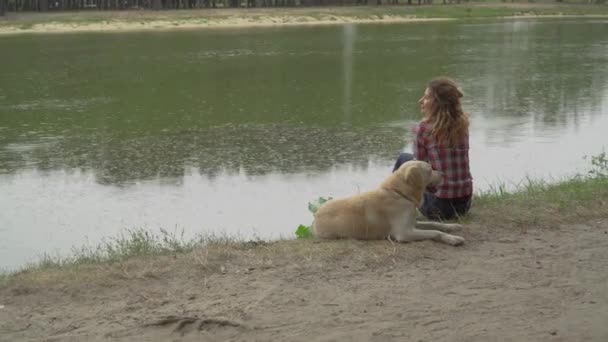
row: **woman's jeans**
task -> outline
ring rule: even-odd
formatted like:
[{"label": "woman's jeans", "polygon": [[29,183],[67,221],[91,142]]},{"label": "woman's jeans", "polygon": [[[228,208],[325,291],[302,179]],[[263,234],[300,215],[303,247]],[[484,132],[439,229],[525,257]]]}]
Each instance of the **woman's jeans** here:
[{"label": "woman's jeans", "polygon": [[[425,191],[423,205],[418,210],[426,217],[433,220],[446,220],[465,215],[470,208],[472,196],[469,196],[458,198],[445,199],[436,197],[434,193]],[[396,162],[393,169],[393,172],[397,170],[403,163],[414,159],[413,155],[409,153],[401,153]]]}]

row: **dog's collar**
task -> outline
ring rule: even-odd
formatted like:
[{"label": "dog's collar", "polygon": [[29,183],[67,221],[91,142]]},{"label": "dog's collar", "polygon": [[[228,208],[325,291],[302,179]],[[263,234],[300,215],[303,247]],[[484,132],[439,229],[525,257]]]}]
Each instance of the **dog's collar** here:
[{"label": "dog's collar", "polygon": [[393,192],[410,201],[415,205],[418,206],[418,201],[414,198],[410,196],[408,196],[396,189],[388,189],[388,190]]}]

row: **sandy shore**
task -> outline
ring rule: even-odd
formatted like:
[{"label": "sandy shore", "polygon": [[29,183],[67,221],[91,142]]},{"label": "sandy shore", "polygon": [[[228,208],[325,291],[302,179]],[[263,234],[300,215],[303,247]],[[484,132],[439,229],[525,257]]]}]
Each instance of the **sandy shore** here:
[{"label": "sandy shore", "polygon": [[214,28],[236,28],[259,27],[286,26],[325,25],[331,25],[353,23],[398,23],[451,20],[447,18],[419,18],[384,15],[365,18],[359,18],[333,15],[320,18],[308,16],[283,16],[247,17],[210,18],[196,19],[174,20],[128,21],[111,21],[72,23],[53,22],[34,24],[28,27],[8,26],[0,26],[0,34],[43,33],[97,32],[126,32],[139,31]]},{"label": "sandy shore", "polygon": [[173,10],[169,11],[89,11],[30,13],[10,13],[5,17],[0,18],[0,35],[28,33],[112,32],[215,28],[236,28],[315,25],[332,25],[352,23],[408,23],[432,21],[464,19],[499,19],[551,17],[569,17],[608,18],[608,6],[579,6],[551,4],[474,4],[470,5],[448,6],[435,5],[429,6],[393,6],[294,8],[220,9]]}]

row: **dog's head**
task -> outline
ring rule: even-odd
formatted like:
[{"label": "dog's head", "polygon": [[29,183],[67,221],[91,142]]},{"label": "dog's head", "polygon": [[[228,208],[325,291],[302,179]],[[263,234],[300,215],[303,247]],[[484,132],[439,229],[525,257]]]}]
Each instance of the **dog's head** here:
[{"label": "dog's head", "polygon": [[394,190],[412,200],[418,207],[422,206],[424,198],[424,191],[428,185],[436,185],[441,181],[442,177],[441,173],[433,170],[430,164],[422,161],[417,161],[409,161],[401,165],[399,169],[395,171],[392,175],[388,177],[382,185],[382,187],[389,189]]}]

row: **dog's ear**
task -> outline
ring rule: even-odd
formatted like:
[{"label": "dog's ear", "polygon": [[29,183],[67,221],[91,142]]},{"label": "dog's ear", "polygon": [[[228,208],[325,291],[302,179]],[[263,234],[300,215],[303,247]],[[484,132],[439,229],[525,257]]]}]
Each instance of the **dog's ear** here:
[{"label": "dog's ear", "polygon": [[426,183],[425,176],[423,170],[419,167],[414,166],[406,169],[403,175],[404,180],[406,185],[407,185],[405,189],[403,189],[404,193],[408,196],[410,196],[416,200],[416,204],[420,207],[423,205],[424,199],[424,194]]}]

